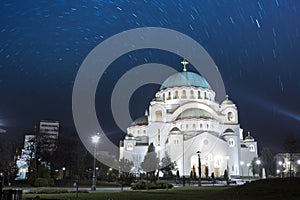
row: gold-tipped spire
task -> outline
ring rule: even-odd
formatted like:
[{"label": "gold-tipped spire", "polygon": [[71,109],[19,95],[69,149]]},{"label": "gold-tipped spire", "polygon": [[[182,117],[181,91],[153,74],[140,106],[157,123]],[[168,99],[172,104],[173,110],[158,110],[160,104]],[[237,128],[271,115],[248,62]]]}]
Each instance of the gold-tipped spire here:
[{"label": "gold-tipped spire", "polygon": [[187,62],[185,58],[181,63],[183,66],[183,71],[186,72],[187,71],[186,66],[188,64],[189,64],[188,60]]},{"label": "gold-tipped spire", "polygon": [[229,98],[229,95],[227,93],[226,95],[226,99],[228,102]]}]

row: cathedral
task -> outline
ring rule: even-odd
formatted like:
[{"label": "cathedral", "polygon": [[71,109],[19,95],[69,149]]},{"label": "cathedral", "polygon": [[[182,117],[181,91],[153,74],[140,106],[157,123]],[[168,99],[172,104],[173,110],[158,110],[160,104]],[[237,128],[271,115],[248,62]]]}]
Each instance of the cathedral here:
[{"label": "cathedral", "polygon": [[220,103],[215,100],[215,93],[210,86],[204,77],[196,73],[187,71],[186,66],[189,63],[185,60],[181,62],[183,65],[183,71],[172,75],[165,80],[156,94],[144,116],[137,119],[127,128],[127,134],[124,139],[120,143],[120,158],[128,159],[134,163],[133,171],[138,172],[142,171],[140,166],[143,161],[148,149],[149,144],[153,143],[159,161],[167,154],[176,165],[177,169],[181,175],[188,176],[193,169],[199,177],[198,171],[199,163],[198,159],[200,156],[201,170],[201,176],[205,177],[205,168],[208,168],[209,174],[214,173],[216,177],[222,176],[226,168],[230,177],[248,176],[252,174],[250,167],[252,159],[257,156],[257,143],[253,137],[249,133],[244,137],[243,130],[240,126],[238,116],[238,110],[234,102],[230,100],[227,95],[225,100]]}]

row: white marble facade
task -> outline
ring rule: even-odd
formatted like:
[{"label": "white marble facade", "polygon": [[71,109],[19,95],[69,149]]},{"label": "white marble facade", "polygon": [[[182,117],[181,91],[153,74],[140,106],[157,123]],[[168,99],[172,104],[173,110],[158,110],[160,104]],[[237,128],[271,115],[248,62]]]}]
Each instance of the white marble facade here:
[{"label": "white marble facade", "polygon": [[[196,152],[200,150],[202,175],[204,176],[205,166],[208,166],[210,175],[213,171],[216,177],[222,176],[225,169],[228,169],[230,176],[238,176],[252,174],[249,169],[252,159],[257,156],[257,143],[249,133],[244,139],[243,132],[240,126],[238,118],[238,110],[236,106],[228,97],[221,103],[215,101],[215,93],[211,88],[208,82],[200,75],[192,72],[188,72],[185,67],[183,71],[175,74],[166,79],[156,94],[144,116],[137,119],[127,128],[127,134],[124,139],[120,143],[120,159],[124,157],[129,160],[133,161],[134,165],[133,171],[138,171],[147,151],[149,144],[153,143],[160,161],[167,152],[173,162],[175,161],[180,174],[188,176],[193,168],[198,169],[198,156]],[[198,177],[198,170],[196,172]]]}]

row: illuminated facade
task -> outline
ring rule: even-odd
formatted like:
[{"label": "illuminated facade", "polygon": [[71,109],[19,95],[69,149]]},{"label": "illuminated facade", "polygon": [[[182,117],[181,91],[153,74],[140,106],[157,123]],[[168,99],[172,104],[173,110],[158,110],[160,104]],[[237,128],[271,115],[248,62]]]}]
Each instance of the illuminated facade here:
[{"label": "illuminated facade", "polygon": [[30,161],[34,158],[35,158],[36,147],[37,143],[37,139],[35,134],[29,134],[24,136],[24,147],[23,147],[21,155],[19,155],[16,161],[16,165],[18,169],[18,172],[16,176],[16,180],[25,180],[27,177],[28,169],[30,165]]},{"label": "illuminated facade", "polygon": [[292,176],[293,177],[295,176],[300,177],[300,153],[279,153],[275,155],[276,165],[276,171],[278,176],[283,177],[288,177]]},{"label": "illuminated facade", "polygon": [[[153,143],[160,161],[167,154],[175,162],[180,175],[189,175],[192,169],[198,169],[198,158],[197,151],[201,151],[201,162],[202,176],[204,176],[206,166],[208,167],[210,175],[213,171],[216,177],[222,176],[227,168],[230,176],[235,176],[248,175],[250,164],[253,158],[257,156],[257,143],[249,133],[244,139],[243,131],[240,127],[237,107],[228,97],[221,103],[215,102],[215,93],[212,89],[207,81],[200,75],[186,70],[186,66],[187,62],[181,62],[185,66],[183,71],[172,75],[165,80],[156,94],[144,116],[137,119],[127,129],[127,134],[124,139],[120,143],[120,158],[125,158],[134,162],[134,171],[139,171],[141,162],[142,162],[147,151],[149,144]],[[197,175],[198,177],[198,170],[196,170]]]},{"label": "illuminated facade", "polygon": [[59,132],[59,123],[58,121],[42,120],[39,125],[39,136],[41,152],[53,153],[57,148],[57,144]]}]

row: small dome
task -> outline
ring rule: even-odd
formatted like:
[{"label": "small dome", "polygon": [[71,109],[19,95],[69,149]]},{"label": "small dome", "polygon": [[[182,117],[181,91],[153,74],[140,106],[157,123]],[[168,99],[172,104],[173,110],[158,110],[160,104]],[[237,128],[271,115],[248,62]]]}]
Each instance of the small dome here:
[{"label": "small dome", "polygon": [[131,125],[132,126],[137,126],[148,125],[148,116],[143,116],[141,117],[136,119]]},{"label": "small dome", "polygon": [[224,132],[225,133],[234,133],[234,132],[231,128],[227,128]]},{"label": "small dome", "polygon": [[207,80],[200,75],[192,72],[183,71],[183,72],[176,73],[167,78],[163,83],[160,88],[160,90],[167,89],[165,88],[170,88],[184,86],[193,86],[198,87],[211,89],[210,84],[206,81]]},{"label": "small dome", "polygon": [[178,127],[174,127],[169,131],[172,132],[180,132],[180,129]]},{"label": "small dome", "polygon": [[250,134],[250,132],[248,132],[248,134],[245,138],[245,140],[251,141],[249,140],[253,141],[254,139]]},{"label": "small dome", "polygon": [[229,97],[230,96],[226,95],[226,99],[220,104],[223,105],[233,105],[234,104],[230,99],[229,101]]},{"label": "small dome", "polygon": [[200,109],[190,108],[192,109],[188,109],[184,111],[178,116],[176,120],[189,119],[196,118],[213,119],[215,118],[208,112],[206,110]]}]

